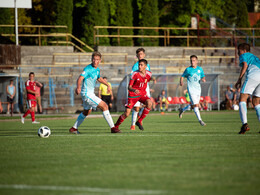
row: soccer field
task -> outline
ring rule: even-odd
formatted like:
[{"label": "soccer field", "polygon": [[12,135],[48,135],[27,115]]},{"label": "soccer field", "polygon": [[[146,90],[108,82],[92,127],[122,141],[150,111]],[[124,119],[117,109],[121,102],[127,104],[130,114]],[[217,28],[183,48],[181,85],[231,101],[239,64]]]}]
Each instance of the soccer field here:
[{"label": "soccer field", "polygon": [[[0,164],[0,194],[23,194],[27,195],[46,194],[187,194],[260,194],[260,125],[253,110],[248,112],[248,119],[251,130],[244,135],[238,135],[241,125],[238,112],[230,111],[222,111],[218,112],[202,112],[201,116],[208,126],[203,127],[199,125],[194,113],[190,112],[185,113],[182,119],[179,119],[177,113],[161,115],[151,114],[144,121],[144,131],[137,130],[133,131],[129,130],[130,126],[130,116],[120,127],[123,133],[119,134],[111,134],[106,121],[102,118],[87,118],[79,129],[80,135],[69,134],[68,130],[74,123],[76,119],[66,118],[47,119],[36,117],[42,123],[38,125],[32,125],[29,116],[23,126],[19,120],[1,120],[0,124]],[[50,137],[46,139],[37,137],[37,129],[45,124],[53,131]],[[118,117],[113,117],[115,123]]]}]

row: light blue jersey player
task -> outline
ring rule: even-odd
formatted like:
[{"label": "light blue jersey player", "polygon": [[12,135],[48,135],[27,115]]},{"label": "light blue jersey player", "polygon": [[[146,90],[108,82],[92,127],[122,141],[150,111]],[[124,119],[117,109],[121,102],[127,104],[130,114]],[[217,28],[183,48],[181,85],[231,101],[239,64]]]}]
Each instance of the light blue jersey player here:
[{"label": "light blue jersey player", "polygon": [[[191,101],[191,106],[193,108],[196,115],[200,124],[203,126],[207,125],[202,121],[199,110],[199,105],[201,93],[201,88],[200,81],[206,82],[204,72],[202,68],[198,66],[198,59],[196,55],[192,55],[191,57],[190,55],[191,66],[185,69],[180,79],[180,86],[183,86],[183,82],[184,78],[187,78],[187,87],[189,96]],[[189,105],[182,109],[181,107],[179,110],[179,117],[182,118],[182,114],[191,107],[190,106],[190,105]]]},{"label": "light blue jersey player", "polygon": [[239,107],[239,111],[242,124],[241,130],[240,130],[239,134],[244,134],[250,129],[247,123],[247,105],[246,103],[249,96],[252,95],[252,102],[255,108],[256,112],[259,121],[260,123],[260,62],[259,58],[251,53],[250,52],[250,45],[246,43],[243,43],[238,46],[238,52],[240,64],[241,68],[242,67],[237,83],[236,82],[235,86],[237,89],[241,87],[241,84],[243,76],[246,75],[245,80],[242,86],[241,90]]},{"label": "light blue jersey player", "polygon": [[85,67],[83,71],[80,75],[77,81],[76,95],[81,94],[84,110],[78,117],[74,125],[70,128],[69,133],[79,134],[78,128],[88,115],[90,114],[92,109],[100,108],[103,112],[104,117],[111,129],[111,133],[121,133],[119,132],[121,131],[114,127],[114,124],[108,108],[107,104],[94,94],[95,84],[96,86],[96,81],[100,81],[99,82],[104,84],[108,87],[108,91],[112,90],[111,89],[110,86],[100,75],[100,70],[98,66],[101,60],[101,54],[98,52],[94,52],[92,55],[92,63]]}]

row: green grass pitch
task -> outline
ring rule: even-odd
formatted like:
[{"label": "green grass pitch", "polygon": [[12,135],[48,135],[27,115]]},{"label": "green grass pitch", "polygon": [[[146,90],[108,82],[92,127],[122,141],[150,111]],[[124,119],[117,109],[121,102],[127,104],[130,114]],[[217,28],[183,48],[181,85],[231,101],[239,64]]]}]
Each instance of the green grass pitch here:
[{"label": "green grass pitch", "polygon": [[[107,124],[103,118],[87,118],[80,128],[81,135],[70,135],[67,130],[74,124],[75,119],[67,118],[37,118],[42,123],[38,125],[32,125],[28,116],[23,126],[19,120],[0,120],[0,194],[22,194],[26,195],[47,194],[161,194],[260,194],[260,125],[253,110],[248,112],[248,119],[251,130],[244,135],[238,135],[241,124],[238,111],[202,112],[202,118],[208,125],[204,127],[200,126],[194,113],[190,112],[185,113],[182,119],[179,119],[177,113],[161,115],[150,114],[144,121],[144,131],[136,130],[130,131],[130,116],[120,127],[123,133],[119,134],[111,134]],[[41,126],[48,126],[53,131],[48,139],[38,138],[37,129]],[[113,117],[114,123],[118,117]]]}]

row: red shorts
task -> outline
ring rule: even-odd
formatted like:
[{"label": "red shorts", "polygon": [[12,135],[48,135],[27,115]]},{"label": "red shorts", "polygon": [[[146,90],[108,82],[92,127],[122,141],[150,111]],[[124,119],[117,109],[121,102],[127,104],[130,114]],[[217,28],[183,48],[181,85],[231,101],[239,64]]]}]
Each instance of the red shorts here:
[{"label": "red shorts", "polygon": [[145,104],[146,100],[149,99],[151,99],[146,95],[142,95],[140,96],[132,97],[128,97],[128,101],[127,102],[126,107],[132,109],[136,103],[138,101],[144,104]]},{"label": "red shorts", "polygon": [[34,107],[36,107],[37,103],[36,100],[27,100],[29,107],[29,108]]}]

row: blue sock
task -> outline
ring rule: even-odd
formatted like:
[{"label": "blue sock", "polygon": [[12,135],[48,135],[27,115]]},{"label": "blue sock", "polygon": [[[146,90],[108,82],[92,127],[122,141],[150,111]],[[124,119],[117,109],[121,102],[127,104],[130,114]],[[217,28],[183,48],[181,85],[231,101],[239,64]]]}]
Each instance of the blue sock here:
[{"label": "blue sock", "polygon": [[256,105],[258,106],[255,106],[256,113],[259,121],[260,123],[260,104]]},{"label": "blue sock", "polygon": [[240,102],[239,105],[239,109],[240,117],[242,124],[248,123],[247,122],[247,107],[246,102]]},{"label": "blue sock", "polygon": [[182,109],[184,113],[186,110],[190,110],[190,106],[191,108],[190,104],[188,105]]},{"label": "blue sock", "polygon": [[82,112],[78,117],[73,127],[76,129],[78,129],[78,128],[85,119],[86,117]]}]

